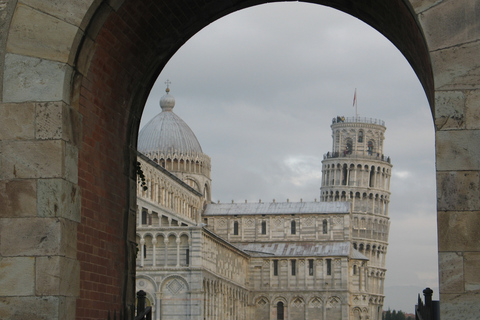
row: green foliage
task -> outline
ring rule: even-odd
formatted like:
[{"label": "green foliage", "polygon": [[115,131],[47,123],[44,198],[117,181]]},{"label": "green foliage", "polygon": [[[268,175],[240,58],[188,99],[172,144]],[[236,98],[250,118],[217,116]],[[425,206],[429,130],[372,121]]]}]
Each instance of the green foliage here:
[{"label": "green foliage", "polygon": [[138,179],[141,181],[140,186],[144,191],[148,190],[147,184],[146,183],[146,179],[143,171],[141,167],[141,163],[137,161],[136,167],[136,171]]},{"label": "green foliage", "polygon": [[389,309],[388,310],[383,312],[382,316],[382,320],[414,320],[414,318],[410,316],[407,317],[403,311],[399,310],[400,311],[393,310],[393,311]]}]

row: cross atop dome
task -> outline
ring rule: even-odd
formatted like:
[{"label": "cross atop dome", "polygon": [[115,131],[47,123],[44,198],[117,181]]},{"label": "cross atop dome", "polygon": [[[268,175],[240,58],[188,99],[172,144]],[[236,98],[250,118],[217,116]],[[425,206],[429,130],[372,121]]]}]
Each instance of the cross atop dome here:
[{"label": "cross atop dome", "polygon": [[160,105],[163,111],[172,111],[172,110],[175,105],[175,98],[171,95],[168,93],[170,92],[169,85],[172,83],[167,79],[165,82],[165,83],[167,87],[165,91],[166,91],[166,93],[160,100]]},{"label": "cross atop dome", "polygon": [[171,83],[171,81],[167,79],[165,82],[166,86],[167,86],[166,91],[168,93],[170,91],[169,86]]}]

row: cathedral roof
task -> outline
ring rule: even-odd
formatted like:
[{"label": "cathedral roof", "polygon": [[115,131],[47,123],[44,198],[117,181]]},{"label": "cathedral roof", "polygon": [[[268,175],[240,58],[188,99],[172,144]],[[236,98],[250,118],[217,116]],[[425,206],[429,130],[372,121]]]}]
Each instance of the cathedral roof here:
[{"label": "cathedral roof", "polygon": [[159,155],[178,154],[193,156],[203,154],[201,146],[191,128],[178,116],[172,110],[175,105],[175,98],[169,93],[169,89],[167,86],[166,93],[160,100],[160,105],[163,111],[149,121],[142,129],[139,134],[138,145],[138,150],[142,153],[150,157]]},{"label": "cathedral roof", "polygon": [[347,256],[355,259],[364,260],[369,260],[368,258],[353,248],[350,242],[346,241],[344,242],[296,242],[274,243],[235,243],[237,247],[253,256],[285,256],[289,257],[302,256],[328,256],[332,257],[339,256]]},{"label": "cathedral roof", "polygon": [[322,214],[341,213],[345,214],[350,212],[350,202],[275,202],[271,203],[232,203],[208,204],[204,213],[204,215],[244,215],[267,214]]}]

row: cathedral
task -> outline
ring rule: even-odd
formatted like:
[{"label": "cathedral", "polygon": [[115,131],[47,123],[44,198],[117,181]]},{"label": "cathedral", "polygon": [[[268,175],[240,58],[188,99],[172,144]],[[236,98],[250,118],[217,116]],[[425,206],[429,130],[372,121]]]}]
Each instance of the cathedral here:
[{"label": "cathedral", "polygon": [[136,289],[147,293],[147,304],[153,308],[153,319],[232,320],[256,319],[265,320],[307,319],[326,320],[381,320],[384,299],[385,259],[387,250],[389,226],[388,207],[390,196],[389,188],[392,166],[390,159],[383,154],[383,141],[386,128],[384,122],[377,119],[354,117],[350,118],[336,117],[331,123],[333,146],[323,157],[320,202],[295,202],[213,203],[211,199],[212,188],[210,158],[203,151],[195,135],[188,125],[173,112],[175,100],[167,86],[166,94],[159,100],[162,111],[140,131],[138,142],[138,169],[136,241],[138,246],[136,262]]}]

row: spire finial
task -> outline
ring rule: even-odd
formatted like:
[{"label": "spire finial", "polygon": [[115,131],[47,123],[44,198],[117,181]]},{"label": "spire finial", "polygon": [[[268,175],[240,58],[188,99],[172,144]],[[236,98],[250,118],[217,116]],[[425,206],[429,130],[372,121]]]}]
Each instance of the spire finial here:
[{"label": "spire finial", "polygon": [[167,86],[166,91],[168,93],[170,91],[169,86],[171,83],[171,81],[167,79],[165,82],[166,86]]}]

